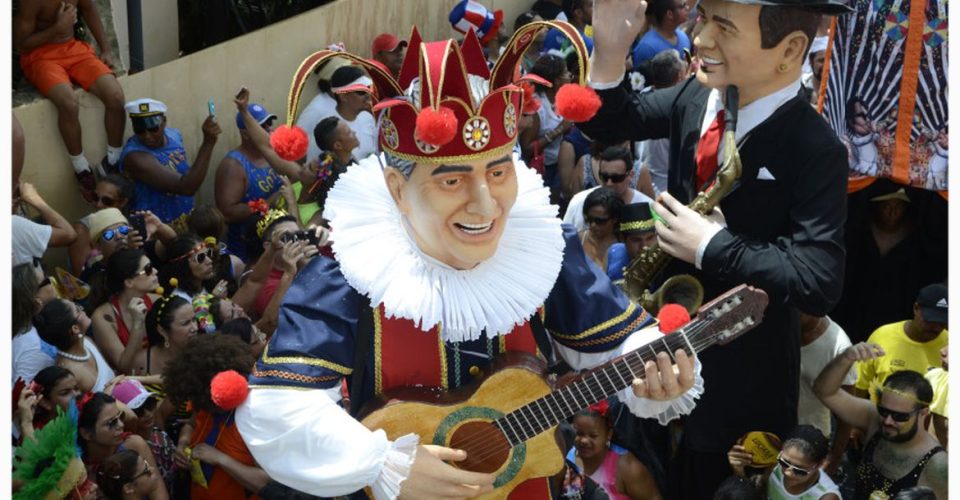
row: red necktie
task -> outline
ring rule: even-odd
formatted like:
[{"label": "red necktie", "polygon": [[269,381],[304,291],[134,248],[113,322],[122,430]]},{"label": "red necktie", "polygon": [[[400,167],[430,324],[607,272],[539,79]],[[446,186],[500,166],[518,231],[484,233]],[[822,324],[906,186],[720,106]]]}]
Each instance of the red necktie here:
[{"label": "red necktie", "polygon": [[722,135],[724,131],[724,110],[720,110],[706,132],[699,140],[696,152],[696,188],[699,190],[704,187],[706,183],[712,180],[718,168],[718,157],[720,141]]}]

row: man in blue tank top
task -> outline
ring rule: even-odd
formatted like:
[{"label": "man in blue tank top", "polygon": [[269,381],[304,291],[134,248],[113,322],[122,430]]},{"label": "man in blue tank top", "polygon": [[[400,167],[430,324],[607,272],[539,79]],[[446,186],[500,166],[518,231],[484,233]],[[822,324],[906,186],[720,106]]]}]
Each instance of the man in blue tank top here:
[{"label": "man in blue tank top", "polygon": [[[241,138],[241,143],[238,148],[231,151],[221,160],[216,173],[214,189],[217,208],[221,211],[228,225],[227,246],[230,253],[244,260],[246,259],[246,250],[244,240],[245,224],[253,210],[246,204],[250,201],[261,199],[272,201],[282,184],[281,175],[275,171],[253,143],[245,126],[242,115],[238,112],[236,122]],[[270,132],[277,117],[259,104],[249,104],[247,110],[261,127]]]},{"label": "man in blue tank top", "polygon": [[176,129],[166,127],[166,104],[153,99],[146,98],[128,102],[125,108],[130,116],[134,135],[128,139],[121,153],[119,163],[121,171],[136,182],[135,197],[131,204],[130,211],[150,210],[166,224],[193,210],[193,196],[199,189],[206,175],[212,151],[221,130],[214,117],[209,115],[202,124],[203,140],[192,166],[188,163],[181,133]]}]

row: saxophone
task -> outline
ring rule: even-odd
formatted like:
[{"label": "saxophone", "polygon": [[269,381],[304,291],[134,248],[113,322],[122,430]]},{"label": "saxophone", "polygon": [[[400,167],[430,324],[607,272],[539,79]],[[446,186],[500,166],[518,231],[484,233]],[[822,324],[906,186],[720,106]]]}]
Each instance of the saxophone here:
[{"label": "saxophone", "polygon": [[[673,259],[657,243],[642,250],[624,269],[624,279],[621,286],[630,299],[652,314],[656,314],[664,303],[677,303],[684,306],[692,316],[702,303],[704,293],[702,284],[690,275],[684,274],[671,277],[665,281],[657,291],[652,293],[649,289],[651,284]],[[731,190],[734,184],[741,177],[742,165],[736,142],[736,126],[739,98],[738,89],[734,86],[728,86],[725,95],[725,109],[724,158],[714,183],[704,191],[700,192],[687,207],[703,215],[709,214]]]}]

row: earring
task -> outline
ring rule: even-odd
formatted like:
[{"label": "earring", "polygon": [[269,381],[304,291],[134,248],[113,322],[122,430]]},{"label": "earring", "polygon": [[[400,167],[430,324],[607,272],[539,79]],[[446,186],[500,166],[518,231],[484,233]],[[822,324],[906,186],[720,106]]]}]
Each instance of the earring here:
[{"label": "earring", "polygon": [[169,340],[165,338],[164,339],[164,346],[165,348],[169,348],[170,346]]},{"label": "earring", "polygon": [[785,72],[788,68],[788,67],[785,63],[781,63],[778,67],[778,70],[781,72]]}]

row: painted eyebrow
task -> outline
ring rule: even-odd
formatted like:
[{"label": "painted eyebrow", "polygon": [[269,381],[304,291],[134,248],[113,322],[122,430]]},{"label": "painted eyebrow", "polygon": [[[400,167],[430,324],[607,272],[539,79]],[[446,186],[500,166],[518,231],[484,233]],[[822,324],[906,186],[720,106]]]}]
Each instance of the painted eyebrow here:
[{"label": "painted eyebrow", "polygon": [[[717,22],[735,30],[739,31],[738,26],[730,20],[721,16],[714,15],[710,18],[716,22]],[[705,11],[702,6],[698,5],[697,10],[697,14],[702,17],[707,17]]]},{"label": "painted eyebrow", "polygon": [[[441,165],[431,172],[431,175],[440,175],[450,173],[471,172],[474,168],[468,165],[447,165]],[[487,164],[486,167],[488,169],[510,160],[510,156],[508,155],[492,161]]]}]

